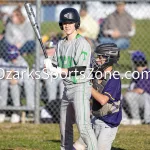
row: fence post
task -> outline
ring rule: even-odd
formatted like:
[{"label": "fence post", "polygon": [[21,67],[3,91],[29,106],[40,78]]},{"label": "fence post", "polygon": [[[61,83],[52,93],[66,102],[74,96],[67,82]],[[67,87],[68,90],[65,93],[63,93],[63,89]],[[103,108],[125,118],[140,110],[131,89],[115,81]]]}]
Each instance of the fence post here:
[{"label": "fence post", "polygon": [[[40,111],[40,80],[36,79],[35,82],[35,119],[34,119],[36,124],[39,124],[40,122],[40,113],[39,115]],[[35,66],[35,70],[39,71],[40,69],[40,60],[39,62],[40,58],[40,47],[41,49],[39,42],[37,38],[36,39],[36,55]],[[41,0],[36,0],[36,16],[37,22],[39,26],[40,29],[40,25],[41,21],[40,22],[41,16]]]}]

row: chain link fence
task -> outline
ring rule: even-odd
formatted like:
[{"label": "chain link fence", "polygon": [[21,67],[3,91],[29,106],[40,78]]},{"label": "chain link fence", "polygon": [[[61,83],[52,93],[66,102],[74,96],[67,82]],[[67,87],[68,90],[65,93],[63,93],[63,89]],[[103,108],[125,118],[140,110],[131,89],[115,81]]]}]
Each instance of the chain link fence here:
[{"label": "chain link fence", "polygon": [[[62,9],[68,7],[72,7],[77,9],[81,16],[81,26],[78,32],[82,35],[85,36],[91,45],[93,53],[96,46],[101,43],[107,42],[107,40],[115,43],[120,47],[121,51],[119,65],[114,68],[121,73],[122,83],[122,96],[124,100],[124,107],[123,116],[128,122],[131,118],[135,124],[143,120],[148,122],[149,119],[145,120],[144,115],[150,113],[145,108],[144,99],[150,100],[148,92],[144,93],[143,95],[132,92],[129,88],[130,82],[134,83],[132,87],[134,90],[136,81],[131,79],[136,75],[131,72],[135,70],[135,64],[132,60],[133,53],[138,50],[144,53],[145,55],[143,59],[146,60],[149,67],[150,55],[149,49],[150,45],[150,34],[149,36],[150,28],[150,1],[134,0],[127,0],[124,5],[122,1],[116,5],[117,0],[97,1],[74,1],[66,1],[62,0],[58,1],[45,0],[41,1],[40,0],[34,1],[31,0],[27,2],[32,3],[33,9],[36,14],[41,30],[42,40],[45,45],[49,41],[53,42],[53,46],[48,47],[50,50],[50,55],[54,54],[56,44],[64,35],[58,24],[59,20],[59,15]],[[24,8],[24,3],[27,1],[21,0],[15,0],[11,1],[7,0],[8,1],[0,1],[0,61],[0,73],[1,77],[0,82],[0,121],[1,123],[5,121],[15,123],[20,122],[53,123],[59,123],[59,115],[60,103],[63,92],[63,86],[62,79],[34,79],[39,76],[34,71],[42,70],[44,66],[43,62],[44,56],[39,44],[35,37],[34,32],[31,26]],[[116,11],[117,7],[121,12],[124,6],[126,10],[129,14],[125,13],[123,17],[118,16],[114,14],[111,18],[111,14]],[[24,71],[28,69],[30,77],[28,79],[25,72],[25,78],[21,78]],[[111,27],[112,27],[117,31],[112,34]],[[144,87],[148,88],[145,82]],[[128,70],[128,74],[124,74],[127,72]],[[11,77],[15,77],[12,80]]]}]

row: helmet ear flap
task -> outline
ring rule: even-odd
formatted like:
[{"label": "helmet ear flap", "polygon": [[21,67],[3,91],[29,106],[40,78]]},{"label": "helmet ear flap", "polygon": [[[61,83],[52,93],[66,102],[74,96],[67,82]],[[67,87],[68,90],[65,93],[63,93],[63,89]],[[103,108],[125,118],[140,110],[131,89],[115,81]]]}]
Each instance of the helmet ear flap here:
[{"label": "helmet ear flap", "polygon": [[77,30],[80,26],[80,23],[78,22],[75,23],[75,27]]},{"label": "helmet ear flap", "polygon": [[63,26],[62,23],[59,23],[59,26],[61,30],[63,30]]}]

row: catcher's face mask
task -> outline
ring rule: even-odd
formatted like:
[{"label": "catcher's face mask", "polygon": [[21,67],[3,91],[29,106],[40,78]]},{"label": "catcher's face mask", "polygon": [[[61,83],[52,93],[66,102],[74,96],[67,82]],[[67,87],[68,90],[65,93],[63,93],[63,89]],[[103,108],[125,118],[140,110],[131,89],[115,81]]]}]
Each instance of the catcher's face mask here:
[{"label": "catcher's face mask", "polygon": [[97,54],[99,55],[97,55],[95,52],[93,59],[92,60],[92,68],[93,68],[97,69],[94,71],[98,70],[97,71],[101,70],[101,69],[103,66],[104,65],[109,61],[110,56],[100,54],[102,55]]},{"label": "catcher's face mask", "polygon": [[105,64],[108,60],[109,56],[105,55],[100,54],[102,55],[97,54],[99,55],[95,54],[94,58],[95,58],[96,63],[101,66],[101,65]]}]

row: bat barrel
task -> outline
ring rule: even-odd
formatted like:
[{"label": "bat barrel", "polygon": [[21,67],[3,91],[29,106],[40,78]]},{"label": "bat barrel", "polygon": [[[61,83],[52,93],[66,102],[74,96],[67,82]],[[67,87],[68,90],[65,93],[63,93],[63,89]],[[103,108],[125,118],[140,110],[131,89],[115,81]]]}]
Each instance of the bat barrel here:
[{"label": "bat barrel", "polygon": [[36,18],[31,5],[30,3],[25,3],[24,5],[27,13],[32,26],[37,37],[41,45],[45,58],[48,58],[47,54],[45,50],[45,48],[42,42],[41,37],[40,31],[37,23]]},{"label": "bat barrel", "polygon": [[33,11],[32,7],[30,3],[25,3],[24,5],[27,13],[32,25],[35,25],[36,23],[35,15]]},{"label": "bat barrel", "polygon": [[32,26],[37,37],[39,40],[41,38],[39,29],[38,25],[36,21],[36,18],[34,12],[30,3],[25,3],[24,5],[27,13]]}]

